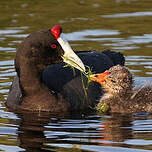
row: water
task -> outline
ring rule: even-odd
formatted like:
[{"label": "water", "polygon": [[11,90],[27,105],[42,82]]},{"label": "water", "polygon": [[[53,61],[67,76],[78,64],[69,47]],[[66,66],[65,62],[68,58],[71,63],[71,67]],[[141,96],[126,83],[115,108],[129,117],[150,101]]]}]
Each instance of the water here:
[{"label": "water", "polygon": [[124,53],[126,60],[126,64],[135,76],[135,84],[139,85],[152,82],[152,27],[151,29],[152,21],[152,1],[148,0],[93,0],[74,0],[56,0],[34,1],[24,0],[20,1],[16,0],[12,1],[6,0],[0,2],[0,96],[0,151],[12,152],[31,151],[80,151],[91,152],[95,151],[104,152],[148,152],[152,151],[152,115],[148,113],[135,113],[128,115],[117,114],[105,115],[100,115],[97,113],[93,113],[86,115],[77,115],[62,117],[51,116],[45,113],[39,115],[28,113],[18,114],[8,111],[5,104],[9,88],[13,79],[16,74],[14,68],[14,60],[15,50],[23,39],[30,33],[42,29],[46,29],[58,24],[64,28],[63,31],[70,43],[75,50],[87,50],[94,49],[100,51],[110,49]]}]

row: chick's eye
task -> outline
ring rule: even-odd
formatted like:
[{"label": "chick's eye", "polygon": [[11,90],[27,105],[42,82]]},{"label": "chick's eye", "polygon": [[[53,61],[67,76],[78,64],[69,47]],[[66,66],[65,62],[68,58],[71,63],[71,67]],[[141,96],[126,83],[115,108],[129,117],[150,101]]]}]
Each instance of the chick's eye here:
[{"label": "chick's eye", "polygon": [[111,80],[112,83],[116,83],[116,81],[115,80]]},{"label": "chick's eye", "polygon": [[52,44],[51,47],[52,49],[56,49],[57,48],[56,44]]}]

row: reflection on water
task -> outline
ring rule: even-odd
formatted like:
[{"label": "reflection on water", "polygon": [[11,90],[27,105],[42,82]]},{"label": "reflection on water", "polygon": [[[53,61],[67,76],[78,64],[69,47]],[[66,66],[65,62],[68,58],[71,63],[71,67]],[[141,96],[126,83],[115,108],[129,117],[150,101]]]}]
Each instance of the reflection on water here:
[{"label": "reflection on water", "polygon": [[[134,151],[138,151],[144,147],[150,146],[149,145],[152,141],[149,135],[151,131],[150,127],[152,122],[149,120],[144,120],[151,116],[149,116],[146,114],[130,115],[126,115],[114,114],[110,116],[104,115],[106,116],[99,116],[95,115],[87,116],[80,116],[78,115],[70,117],[68,116],[64,118],[61,117],[57,118],[50,118],[51,116],[45,113],[40,115],[38,114],[22,113],[24,114],[18,115],[20,118],[13,122],[11,119],[10,121],[13,125],[10,127],[5,127],[5,129],[9,131],[6,133],[3,131],[5,135],[9,135],[13,136],[15,140],[18,133],[19,141],[20,139],[19,147],[27,150],[28,151],[43,151],[47,150],[54,151],[66,151],[71,150],[75,151],[81,149],[88,151],[104,151],[108,150],[113,151],[117,150],[124,151]],[[148,139],[141,139],[144,134]],[[144,133],[141,133],[143,129]],[[0,148],[4,148],[1,145]],[[141,144],[143,142],[146,144]],[[15,129],[18,128],[18,130]]]},{"label": "reflection on water", "polygon": [[16,114],[12,112],[8,112],[5,103],[9,88],[14,76],[16,75],[14,67],[14,60],[15,50],[24,38],[30,33],[41,29],[50,28],[58,23],[64,28],[63,31],[66,37],[70,42],[72,46],[75,50],[88,50],[93,49],[101,51],[105,49],[110,49],[124,53],[126,57],[126,64],[135,76],[135,85],[141,85],[152,82],[152,27],[151,29],[152,22],[151,18],[152,14],[151,8],[152,2],[148,0],[109,0],[97,1],[99,0],[89,1],[78,0],[72,1],[52,1],[46,0],[46,2],[42,1],[26,1],[24,0],[20,1],[14,0],[12,4],[7,0],[4,1],[0,1],[0,24],[1,22],[0,31],[0,103],[0,150],[10,152],[25,151],[86,151],[90,152],[92,151],[107,152],[105,151],[116,152],[120,151],[127,152],[150,152],[152,149],[152,118],[151,114],[143,113],[128,115],[117,114],[105,115],[92,114],[84,115],[78,115],[59,117],[51,116],[45,113],[38,114],[28,113]]},{"label": "reflection on water", "polygon": [[[116,38],[118,39],[114,38],[116,39],[112,38],[114,39],[110,41],[114,43],[108,44],[110,46],[124,46],[129,47],[127,46],[133,45],[132,47],[134,47],[131,49],[139,49],[137,48],[141,49],[139,48],[141,47],[135,46],[136,43],[136,45],[141,44],[139,45],[146,43],[148,44],[152,42],[152,34],[145,34],[142,36],[133,36],[126,38],[128,39],[118,38],[120,39]],[[106,43],[105,45],[107,45]]]},{"label": "reflection on water", "polygon": [[[67,33],[66,36],[68,40],[75,41],[86,41],[84,40],[93,41],[100,41],[103,39],[97,38],[93,38],[94,37],[105,36],[114,35],[118,35],[121,33],[116,30],[97,30],[91,29],[93,30],[87,30],[70,33]],[[91,38],[87,38],[90,36]]]},{"label": "reflection on water", "polygon": [[136,12],[132,13],[124,13],[109,15],[102,15],[102,17],[109,18],[118,18],[131,17],[137,17],[148,16],[152,16],[152,12]]}]

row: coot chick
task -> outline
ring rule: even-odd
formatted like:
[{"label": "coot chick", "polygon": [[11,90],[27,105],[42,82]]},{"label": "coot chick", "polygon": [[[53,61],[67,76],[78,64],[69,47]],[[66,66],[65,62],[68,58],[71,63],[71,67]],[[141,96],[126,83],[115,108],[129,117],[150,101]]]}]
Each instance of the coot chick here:
[{"label": "coot chick", "polygon": [[142,86],[139,88],[134,88],[133,81],[133,76],[127,67],[118,65],[112,67],[108,70],[103,73],[91,75],[91,80],[92,80],[101,84],[104,90],[104,95],[102,96],[101,97],[99,102],[96,107],[98,111],[107,112],[129,113],[136,112],[152,112],[152,86]]}]

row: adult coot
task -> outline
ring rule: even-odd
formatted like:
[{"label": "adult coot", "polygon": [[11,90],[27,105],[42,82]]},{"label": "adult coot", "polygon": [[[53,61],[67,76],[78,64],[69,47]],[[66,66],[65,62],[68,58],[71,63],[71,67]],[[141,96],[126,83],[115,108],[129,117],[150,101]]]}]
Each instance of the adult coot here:
[{"label": "adult coot", "polygon": [[61,38],[61,34],[62,30],[60,26],[56,25],[50,30],[45,30],[37,32],[31,34],[26,38],[24,40],[21,44],[16,53],[15,60],[15,67],[18,77],[16,77],[8,96],[7,106],[16,109],[21,109],[37,111],[50,111],[54,112],[65,111],[69,108],[69,103],[65,101],[61,94],[58,94],[58,100],[54,95],[50,93],[49,89],[42,83],[42,74],[43,70],[47,68],[48,65],[59,63],[63,61],[85,72],[85,67],[77,55],[73,51],[70,46],[65,40]]},{"label": "adult coot", "polygon": [[[83,80],[81,74],[78,70],[85,71],[85,67],[81,61],[82,60],[84,64],[91,67],[93,72],[102,72],[111,67],[117,64],[124,65],[124,56],[120,53],[109,51],[105,51],[101,53],[94,51],[82,51],[74,52],[82,59],[80,60],[73,52],[68,43],[64,41],[60,36],[61,30],[60,26],[55,26],[50,30],[46,30],[33,33],[28,36],[21,44],[16,53],[15,62],[15,68],[18,75],[15,77],[9,92],[7,102],[7,106],[12,109],[21,109],[35,111],[49,111],[54,113],[57,112],[65,112],[85,110],[89,109],[95,105],[95,101],[100,97],[101,93],[100,86],[96,83],[91,83],[88,87],[87,80],[83,75]],[[70,67],[64,67],[65,64],[63,62],[70,64],[76,68],[74,73]]]}]

